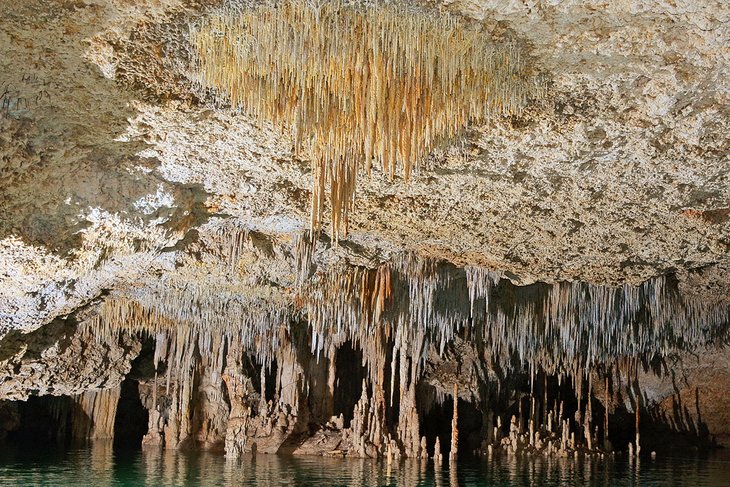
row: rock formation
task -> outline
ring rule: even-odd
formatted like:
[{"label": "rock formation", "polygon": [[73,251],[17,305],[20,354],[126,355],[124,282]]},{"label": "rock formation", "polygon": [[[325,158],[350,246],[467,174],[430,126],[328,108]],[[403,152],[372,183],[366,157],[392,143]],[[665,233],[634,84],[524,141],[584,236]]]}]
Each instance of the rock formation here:
[{"label": "rock formation", "polygon": [[[526,2],[458,1],[438,6],[403,1],[380,7],[332,1],[319,14],[343,35],[331,40],[310,29],[318,12],[293,0],[282,1],[283,21],[274,8],[235,1],[30,0],[7,4],[0,31],[0,438],[98,439],[125,436],[138,447],[221,451],[232,458],[262,453],[422,459],[488,454],[600,455],[630,449],[638,456],[675,445],[710,446],[730,442],[727,401],[722,400],[730,382],[730,275],[729,68],[723,53],[730,34],[727,2]],[[331,54],[334,44],[351,55],[352,67],[333,56],[298,73],[289,63],[310,48]],[[374,38],[377,32],[399,45],[394,55],[384,43],[348,45],[347,35]],[[425,46],[418,65],[403,54],[424,42],[424,32],[449,40]],[[267,46],[257,45],[249,27],[262,36],[280,32]],[[405,103],[376,85],[385,79]],[[398,24],[405,11],[418,13],[410,25]],[[318,123],[303,131],[303,119]]]}]

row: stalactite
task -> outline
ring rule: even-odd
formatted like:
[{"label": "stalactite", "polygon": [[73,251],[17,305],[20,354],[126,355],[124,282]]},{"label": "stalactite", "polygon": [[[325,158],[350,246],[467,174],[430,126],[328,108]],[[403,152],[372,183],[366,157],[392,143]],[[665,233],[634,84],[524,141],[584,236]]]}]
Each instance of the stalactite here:
[{"label": "stalactite", "polygon": [[[469,293],[471,308],[471,316],[474,320],[479,321],[489,314],[489,300],[494,287],[500,282],[501,274],[485,268],[472,266],[468,266],[464,268],[466,278],[467,288]],[[475,310],[475,302],[484,299],[484,306],[479,310]]]},{"label": "stalactite", "polygon": [[[307,236],[294,244],[303,255],[291,293],[284,293],[271,286],[249,286],[243,267],[245,253],[251,251],[251,232],[234,226],[230,237],[219,231],[208,254],[201,251],[202,261],[211,258],[221,266],[209,274],[226,278],[203,283],[174,277],[107,297],[94,317],[83,324],[92,338],[110,340],[120,333],[146,334],[155,339],[155,376],[145,387],[152,387],[148,433],[143,442],[176,448],[188,441],[210,444],[223,440],[233,457],[256,446],[261,451],[274,450],[297,428],[306,427],[306,421],[330,421],[328,406],[303,399],[322,386],[332,395],[336,386],[335,353],[345,341],[361,351],[366,380],[349,429],[339,426],[347,455],[370,457],[386,454],[416,457],[425,455],[421,437],[417,387],[423,378],[426,361],[467,340],[488,368],[510,374],[529,373],[530,402],[524,413],[521,399],[514,429],[502,439],[500,415],[486,426],[487,450],[502,447],[516,453],[521,448],[564,455],[577,450],[598,450],[592,402],[594,370],[605,371],[607,396],[609,373],[628,379],[650,360],[697,348],[728,334],[728,306],[684,298],[671,278],[657,278],[636,286],[606,287],[577,282],[517,287],[487,270],[474,267],[464,269],[411,254],[399,255],[376,267],[337,266],[326,270],[315,269],[313,256],[305,247]],[[225,416],[222,386],[233,395],[230,349],[260,365],[260,391],[252,405],[246,398],[234,415],[234,403],[229,403],[235,426],[212,420],[213,415]],[[573,384],[579,408],[568,410],[561,390],[556,392],[554,404],[548,404],[548,375],[557,378],[558,386]],[[275,401],[267,403],[263,394],[273,362],[276,366]],[[442,387],[433,390],[429,399],[441,404],[449,393]],[[488,402],[481,392],[470,391],[474,401]],[[487,375],[477,373],[476,382],[486,386]],[[607,444],[608,418],[604,422],[604,449]],[[543,397],[540,401],[539,376],[543,373]],[[503,380],[494,378],[498,397]],[[394,417],[397,424],[390,427],[385,419]]]},{"label": "stalactite", "polygon": [[320,231],[326,190],[330,189],[332,233],[335,239],[346,236],[350,211],[354,209],[357,175],[362,170],[369,175],[374,161],[392,180],[399,170],[407,181],[415,167],[437,143],[453,137],[469,122],[484,122],[496,115],[517,115],[531,98],[543,97],[545,91],[514,43],[494,44],[480,24],[443,13],[392,3],[374,5],[336,0],[316,5],[298,0],[283,0],[277,4],[227,11],[211,16],[192,29],[191,40],[197,54],[193,76],[205,87],[217,88],[220,97],[262,121],[269,121],[291,132],[295,153],[311,156],[313,173],[311,231]]},{"label": "stalactite", "polygon": [[[395,342],[393,357],[400,353],[413,359],[414,378],[419,376],[430,343],[435,343],[441,353],[467,323],[477,345],[494,365],[507,370],[524,366],[550,374],[568,372],[570,376],[620,357],[640,357],[646,361],[673,353],[679,348],[693,350],[717,338],[717,328],[730,321],[728,306],[721,304],[709,305],[682,297],[676,290],[669,290],[664,278],[657,278],[635,287],[610,288],[579,283],[559,283],[548,287],[514,288],[514,301],[507,302],[494,296],[498,291],[495,274],[472,269],[462,270],[406,254],[376,268],[339,268],[307,278],[292,301],[280,293],[261,294],[260,287],[254,291],[234,286],[227,288],[209,282],[202,286],[167,279],[125,297],[109,297],[90,324],[92,335],[105,340],[121,330],[156,334],[184,326],[202,334],[219,333],[229,338],[239,334],[246,349],[255,352],[258,359],[269,364],[278,345],[277,327],[293,322],[302,313],[312,331],[311,350],[317,354],[334,350],[347,339],[358,345],[369,341],[374,333],[382,333],[382,340]],[[383,349],[374,349],[364,357],[373,373],[382,368]],[[242,241],[238,237],[228,242],[235,248]],[[220,252],[229,255],[240,255],[240,251]]]}]

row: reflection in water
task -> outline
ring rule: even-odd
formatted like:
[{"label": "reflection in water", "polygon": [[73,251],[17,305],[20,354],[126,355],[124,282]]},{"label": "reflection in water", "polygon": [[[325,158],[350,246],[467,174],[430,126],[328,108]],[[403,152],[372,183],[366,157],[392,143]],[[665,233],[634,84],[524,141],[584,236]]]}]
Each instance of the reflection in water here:
[{"label": "reflection in water", "polygon": [[477,459],[435,469],[433,464],[413,459],[390,465],[371,460],[263,455],[236,460],[228,460],[222,456],[211,454],[186,454],[169,450],[152,450],[125,453],[113,450],[110,443],[98,441],[86,449],[64,451],[40,451],[25,445],[0,452],[0,486],[41,485],[65,485],[107,487],[134,486],[297,486],[301,485],[328,486],[482,486],[536,485],[551,486],[574,485],[609,486],[635,486],[684,485],[693,487],[710,486],[727,486],[730,475],[730,456],[726,453],[703,457],[645,459],[641,461],[621,458],[589,459],[530,457],[495,457],[491,460]]}]

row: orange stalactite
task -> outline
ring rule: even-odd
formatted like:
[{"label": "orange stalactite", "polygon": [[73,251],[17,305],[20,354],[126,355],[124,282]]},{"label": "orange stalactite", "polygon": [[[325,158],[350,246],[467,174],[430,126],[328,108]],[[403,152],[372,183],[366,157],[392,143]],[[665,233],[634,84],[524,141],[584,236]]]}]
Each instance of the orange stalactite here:
[{"label": "orange stalactite", "polygon": [[519,113],[527,99],[545,95],[513,44],[495,45],[480,25],[439,12],[428,12],[401,5],[359,6],[336,0],[316,6],[300,0],[285,0],[274,6],[268,5],[211,16],[190,36],[198,54],[196,76],[202,85],[217,89],[231,104],[293,133],[296,153],[307,153],[312,160],[313,176],[311,228],[314,234],[322,228],[326,188],[330,194],[332,234],[335,240],[346,236],[350,213],[354,208],[357,174],[361,169],[369,175],[374,161],[393,180],[399,171],[406,182],[410,178],[414,167],[440,142],[454,137],[467,123],[487,121],[494,114],[507,115]]}]

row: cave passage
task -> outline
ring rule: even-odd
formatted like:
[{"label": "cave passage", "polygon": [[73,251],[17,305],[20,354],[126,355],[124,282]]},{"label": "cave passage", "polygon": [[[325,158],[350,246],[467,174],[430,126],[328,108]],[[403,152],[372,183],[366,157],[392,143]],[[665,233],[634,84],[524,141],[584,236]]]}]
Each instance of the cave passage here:
[{"label": "cave passage", "polygon": [[116,412],[114,423],[114,447],[117,449],[137,449],[141,448],[143,437],[147,431],[149,413],[142,403],[139,392],[139,385],[137,381],[132,379],[125,379],[121,385],[121,390]]},{"label": "cave passage", "polygon": [[338,348],[335,357],[335,382],[333,404],[333,410],[334,416],[342,415],[344,419],[344,426],[349,427],[353,417],[353,413],[355,405],[359,399],[362,391],[362,385],[366,375],[366,369],[362,363],[362,350],[353,348],[351,341],[347,341]]},{"label": "cave passage", "polygon": [[7,432],[6,441],[17,444],[40,444],[63,445],[67,444],[71,438],[70,433],[72,429],[71,414],[73,400],[67,396],[30,396],[27,401],[13,401],[11,405],[17,413],[17,422],[11,430]]}]

